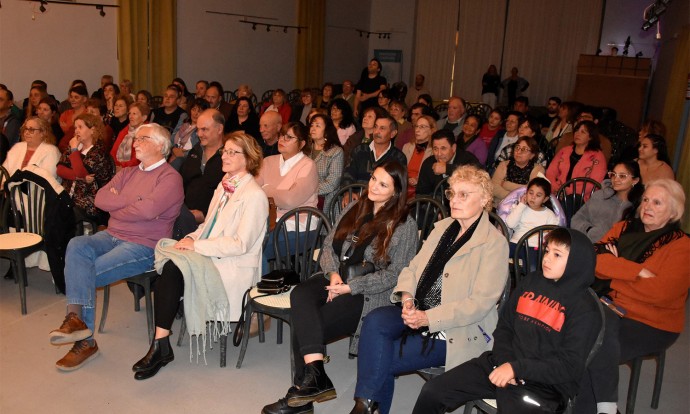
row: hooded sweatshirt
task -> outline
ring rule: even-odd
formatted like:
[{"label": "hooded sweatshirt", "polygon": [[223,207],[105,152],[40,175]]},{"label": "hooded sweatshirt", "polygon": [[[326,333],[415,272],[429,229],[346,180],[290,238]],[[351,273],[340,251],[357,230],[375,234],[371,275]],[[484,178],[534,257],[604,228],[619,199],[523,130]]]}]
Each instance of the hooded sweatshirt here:
[{"label": "hooded sweatshirt", "polygon": [[493,362],[497,367],[506,362],[510,363],[518,380],[549,385],[567,399],[573,397],[578,392],[578,383],[585,370],[585,363],[601,327],[601,319],[597,303],[587,289],[593,283],[596,257],[591,241],[579,231],[569,229],[571,245],[564,275],[557,281],[546,279],[541,270],[528,274],[518,286],[501,313],[494,335]]}]

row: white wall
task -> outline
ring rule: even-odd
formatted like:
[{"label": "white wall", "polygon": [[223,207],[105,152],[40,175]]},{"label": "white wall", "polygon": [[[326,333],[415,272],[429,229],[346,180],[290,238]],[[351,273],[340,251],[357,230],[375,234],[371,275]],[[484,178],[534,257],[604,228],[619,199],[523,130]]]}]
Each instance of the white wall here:
[{"label": "white wall", "polygon": [[356,29],[363,30],[370,30],[370,21],[372,1],[368,0],[355,1],[341,0],[328,0],[326,10],[326,25],[324,59],[324,81],[329,81],[338,84],[347,79],[354,83],[358,81],[361,71],[367,64],[373,53],[369,54],[369,39],[360,36]]},{"label": "white wall", "polygon": [[[103,74],[109,74],[118,79],[116,8],[105,8],[106,16],[102,18],[94,7],[53,4],[46,5],[46,13],[40,13],[38,3],[13,0],[4,0],[0,9],[0,83],[6,84],[19,102],[28,95],[31,82],[36,79],[42,79],[48,83],[48,92],[60,99],[65,99],[72,80],[77,78],[85,80],[90,93],[100,87],[100,79]],[[115,4],[116,0],[98,0],[105,4]]]},{"label": "white wall", "polygon": [[245,13],[249,15],[278,18],[276,21],[249,18],[249,20],[288,25],[297,25],[297,1],[274,0],[231,2],[220,0],[178,0],[177,51],[177,75],[185,80],[189,88],[193,89],[195,82],[200,79],[220,81],[226,90],[235,90],[239,84],[248,83],[259,98],[265,90],[279,88],[289,91],[294,88],[295,72],[296,30],[290,30],[286,33],[273,29],[268,33],[265,27],[253,31],[251,25],[240,23],[241,17],[205,13],[207,10],[234,13]]},{"label": "white wall", "polygon": [[[370,30],[377,32],[392,32],[390,39],[380,39],[376,36],[372,35],[369,40],[369,58],[374,57],[374,50],[379,49],[385,49],[402,50],[403,54],[402,71],[402,81],[409,85],[414,84],[412,82],[414,75],[410,73],[413,59],[415,10],[416,4],[416,0],[377,0],[372,2],[371,13]],[[399,79],[388,79],[390,84],[395,83]]]}]

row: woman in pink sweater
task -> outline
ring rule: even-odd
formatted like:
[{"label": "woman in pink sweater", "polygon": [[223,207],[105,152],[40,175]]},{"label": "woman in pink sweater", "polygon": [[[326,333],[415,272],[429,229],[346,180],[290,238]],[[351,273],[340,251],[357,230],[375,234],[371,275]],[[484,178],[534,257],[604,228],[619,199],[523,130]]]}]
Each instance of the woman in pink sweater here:
[{"label": "woman in pink sweater", "polygon": [[[603,153],[600,147],[598,130],[596,124],[590,121],[584,121],[576,125],[575,129],[573,145],[566,147],[559,151],[551,162],[546,172],[547,179],[551,182],[553,194],[557,193],[558,189],[567,181],[574,178],[583,177],[588,177],[600,182],[603,180],[607,171],[607,164]],[[590,191],[587,188],[585,199],[589,198]],[[580,193],[580,187],[576,191]]]},{"label": "woman in pink sweater", "polygon": [[[256,179],[268,197],[274,199],[277,209],[277,215],[278,219],[287,212],[298,207],[317,207],[318,201],[318,176],[316,164],[308,155],[311,149],[308,132],[305,126],[298,122],[292,122],[283,126],[278,142],[278,150],[280,154],[265,158],[259,175]],[[272,248],[266,248],[263,253],[262,275],[269,271],[268,261],[273,260],[275,256]],[[294,222],[287,222],[287,230],[295,230]],[[273,233],[269,233],[268,247],[273,245]],[[300,223],[300,231],[307,231],[305,223]],[[288,234],[288,238],[295,233],[291,231]],[[295,246],[292,240],[289,245]]]}]

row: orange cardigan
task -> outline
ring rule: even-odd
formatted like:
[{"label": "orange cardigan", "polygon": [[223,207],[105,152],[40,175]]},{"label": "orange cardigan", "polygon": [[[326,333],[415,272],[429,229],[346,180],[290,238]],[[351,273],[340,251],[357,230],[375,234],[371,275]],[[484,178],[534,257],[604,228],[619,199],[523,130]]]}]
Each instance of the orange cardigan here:
[{"label": "orange cardigan", "polygon": [[[683,237],[663,246],[657,250],[643,263],[638,263],[609,254],[597,255],[596,276],[602,279],[611,279],[612,297],[615,303],[627,310],[626,317],[661,330],[679,333],[684,329],[685,304],[690,286],[690,237]],[[618,238],[623,228],[624,222],[617,222],[600,241],[604,242],[610,238]],[[657,276],[648,279],[640,278],[638,275],[642,268],[646,268]]]}]

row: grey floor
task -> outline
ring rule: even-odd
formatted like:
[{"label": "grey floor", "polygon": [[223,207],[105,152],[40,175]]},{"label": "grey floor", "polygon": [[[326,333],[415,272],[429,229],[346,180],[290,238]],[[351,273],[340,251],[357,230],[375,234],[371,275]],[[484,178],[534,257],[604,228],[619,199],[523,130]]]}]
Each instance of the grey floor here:
[{"label": "grey floor", "polygon": [[[266,343],[259,343],[257,338],[251,339],[243,367],[235,369],[239,349],[230,346],[228,350],[228,368],[219,368],[219,349],[217,345],[206,353],[207,365],[190,361],[188,340],[179,348],[175,348],[176,360],[153,378],[142,382],[133,380],[131,366],[148,350],[145,312],[134,313],[131,293],[123,283],[113,287],[106,331],[96,336],[101,351],[99,356],[81,369],[70,373],[56,371],[54,363],[69,350],[68,346],[50,346],[47,336],[49,331],[59,326],[64,316],[65,297],[56,295],[48,273],[35,269],[29,269],[28,314],[23,317],[20,312],[18,289],[12,281],[0,279],[0,413],[35,413],[49,411],[56,413],[98,412],[103,413],[173,413],[194,411],[208,413],[259,413],[262,406],[283,396],[290,382],[288,343],[275,344],[275,326],[268,332]],[[688,331],[686,322],[685,332],[668,353],[660,406],[657,411],[650,408],[654,366],[652,362],[645,362],[637,400],[637,413],[688,413],[690,390]],[[347,359],[347,340],[328,345],[331,361],[326,368],[337,389],[340,398],[316,405],[315,413],[348,413],[351,408],[356,376],[356,360]],[[409,413],[424,381],[414,374],[397,379],[392,413]],[[621,367],[621,397],[627,395],[628,367]],[[176,339],[180,325],[178,320],[173,328]],[[624,413],[624,401],[619,409]]]}]

